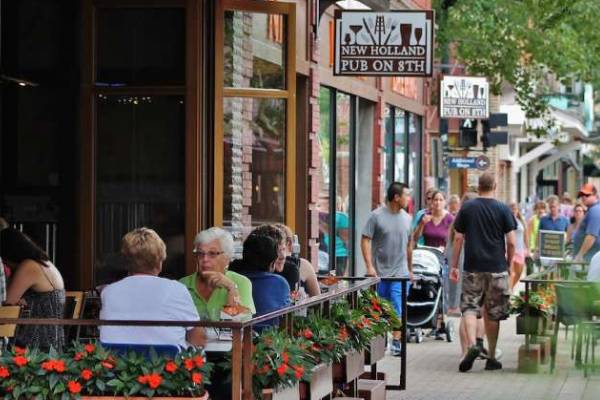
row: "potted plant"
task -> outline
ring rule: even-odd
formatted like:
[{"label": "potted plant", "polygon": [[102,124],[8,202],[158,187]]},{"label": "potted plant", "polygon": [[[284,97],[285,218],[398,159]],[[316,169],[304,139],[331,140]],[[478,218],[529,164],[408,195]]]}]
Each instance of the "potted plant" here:
[{"label": "potted plant", "polygon": [[383,358],[385,354],[387,333],[391,331],[401,330],[401,323],[391,303],[387,300],[382,298],[373,290],[366,290],[361,293],[359,307],[368,322],[373,333],[373,337],[365,354],[365,363],[370,366]]},{"label": "potted plant", "polygon": [[299,397],[299,389],[298,385],[301,379],[310,376],[310,370],[316,364],[308,350],[312,343],[303,337],[292,337],[274,327],[262,332],[255,341],[254,346],[252,367],[253,373],[253,391],[256,399],[273,399],[278,398],[291,400]]},{"label": "potted plant", "polygon": [[319,399],[333,391],[332,376],[332,363],[341,361],[346,354],[347,346],[345,342],[337,335],[336,328],[331,320],[325,318],[316,312],[310,312],[306,318],[296,318],[294,321],[294,333],[296,337],[302,338],[308,340],[310,344],[308,351],[311,355],[316,365],[312,368],[310,377],[305,377],[300,384],[300,399],[315,398]]},{"label": "potted plant", "polygon": [[364,372],[364,351],[369,345],[374,333],[369,319],[365,317],[361,311],[357,309],[352,310],[346,301],[332,305],[330,312],[330,317],[334,324],[336,336],[341,342],[345,343],[345,348],[346,354],[342,360],[333,364],[333,377],[336,382],[346,383],[357,377]]},{"label": "potted plant", "polygon": [[537,335],[545,331],[546,322],[550,313],[550,306],[545,301],[545,297],[538,292],[530,292],[528,297],[523,291],[518,294],[511,297],[510,312],[517,315],[517,334],[526,334]]},{"label": "potted plant", "polygon": [[151,350],[149,357],[132,352],[124,356],[114,354],[93,343],[84,344],[76,343],[60,354],[52,348],[49,352],[15,347],[4,352],[0,358],[0,387],[5,394],[5,399],[21,399],[25,398],[46,399],[68,399],[141,398],[168,399],[181,398],[208,399],[208,394],[203,387],[208,382],[212,366],[205,362],[201,350],[191,349],[181,352],[174,358],[160,356]]}]

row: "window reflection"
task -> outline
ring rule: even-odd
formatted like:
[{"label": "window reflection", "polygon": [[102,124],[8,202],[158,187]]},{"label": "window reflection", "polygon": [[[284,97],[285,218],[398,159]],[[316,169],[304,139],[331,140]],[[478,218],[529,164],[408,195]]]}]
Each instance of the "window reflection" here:
[{"label": "window reflection", "polygon": [[421,122],[420,117],[415,114],[410,113],[408,124],[409,128],[408,136],[409,146],[409,182],[408,183],[413,192],[413,199],[418,200],[421,192],[420,188],[421,184],[420,176],[421,168]]},{"label": "window reflection", "polygon": [[224,167],[223,221],[224,225],[230,227],[236,238],[240,238],[250,230],[252,226],[268,222],[283,222],[285,214],[285,141],[286,127],[285,123],[286,99],[239,98],[224,98]]},{"label": "window reflection", "polygon": [[275,14],[254,13],[239,11],[226,11],[224,21],[224,87],[233,87],[285,89],[285,40],[283,40],[286,27],[286,16]]},{"label": "window reflection", "polygon": [[326,239],[329,235],[329,210],[330,168],[331,160],[330,141],[331,107],[330,90],[326,88],[320,88],[319,106],[320,110],[320,129],[318,137],[319,152],[321,159],[318,172],[319,176],[319,195],[318,199],[319,221],[319,271],[329,271],[329,248]]},{"label": "window reflection", "polygon": [[345,275],[347,272],[347,268],[349,252],[349,241],[350,216],[349,208],[351,191],[350,193],[351,164],[350,149],[351,132],[351,115],[352,111],[351,102],[351,96],[343,93],[336,93],[336,156],[335,165],[336,171],[335,226],[335,253],[336,275]]},{"label": "window reflection", "polygon": [[184,272],[185,161],[183,156],[185,136],[185,107],[183,96],[128,96],[99,94],[96,98],[97,129],[96,176],[96,191],[95,280],[97,284],[107,283],[120,278],[127,272],[118,255],[122,235],[137,227],[146,226],[156,230],[167,245],[167,259],[163,266],[163,275],[174,278],[182,276]]}]

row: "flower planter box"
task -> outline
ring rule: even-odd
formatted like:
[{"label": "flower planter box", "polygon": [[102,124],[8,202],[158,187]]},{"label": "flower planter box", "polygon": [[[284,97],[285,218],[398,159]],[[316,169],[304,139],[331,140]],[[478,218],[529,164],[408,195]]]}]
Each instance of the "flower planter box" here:
[{"label": "flower planter box", "polygon": [[328,395],[330,395],[333,390],[332,365],[319,364],[312,369],[311,374],[311,378],[307,381],[300,382],[300,400],[319,400]]},{"label": "flower planter box", "polygon": [[365,365],[372,365],[384,358],[385,354],[386,346],[386,337],[383,335],[376,337],[372,339],[369,348],[365,353]]},{"label": "flower planter box", "polygon": [[262,394],[262,400],[300,400],[299,389],[299,384],[296,385],[289,387],[281,389],[263,389]]},{"label": "flower planter box", "polygon": [[517,334],[522,334],[537,335],[545,332],[545,328],[546,322],[546,318],[539,316],[534,316],[518,315],[516,319],[516,328]]},{"label": "flower planter box", "polygon": [[334,363],[332,367],[333,377],[333,381],[337,383],[348,383],[356,378],[364,372],[364,356],[363,351],[358,352],[353,350],[348,352],[344,358],[339,363]]},{"label": "flower planter box", "polygon": [[359,379],[357,387],[358,387],[358,394],[360,398],[367,400],[386,400],[386,385],[384,381],[376,380]]},{"label": "flower planter box", "polygon": [[[108,400],[112,399],[115,400],[119,399],[134,400],[147,400],[149,397],[135,397],[113,396],[85,396],[81,396],[81,400]],[[203,396],[197,397],[153,397],[152,400],[209,400],[209,395],[207,391]]]}]

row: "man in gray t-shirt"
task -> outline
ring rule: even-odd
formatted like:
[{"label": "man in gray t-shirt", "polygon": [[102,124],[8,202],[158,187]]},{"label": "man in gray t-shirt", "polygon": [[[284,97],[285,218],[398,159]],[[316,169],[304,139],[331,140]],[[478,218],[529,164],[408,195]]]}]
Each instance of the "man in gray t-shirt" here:
[{"label": "man in gray t-shirt", "polygon": [[[362,232],[361,245],[362,254],[367,268],[367,275],[373,276],[410,278],[412,282],[412,253],[411,216],[404,210],[408,204],[411,193],[405,184],[394,182],[389,187],[387,191],[387,203],[372,212]],[[383,281],[378,284],[378,294],[391,301],[399,317],[402,313],[402,282]],[[393,332],[392,351],[394,355],[400,356],[400,331]],[[407,288],[411,285],[409,281]]]}]

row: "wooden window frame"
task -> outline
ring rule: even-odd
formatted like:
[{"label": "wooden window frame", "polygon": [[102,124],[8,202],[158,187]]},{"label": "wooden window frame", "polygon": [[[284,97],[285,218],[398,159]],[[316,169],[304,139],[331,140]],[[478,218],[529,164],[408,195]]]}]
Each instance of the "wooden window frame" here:
[{"label": "wooden window frame", "polygon": [[[202,162],[201,118],[203,109],[202,94],[204,90],[201,68],[205,50],[202,33],[203,0],[84,0],[82,12],[83,20],[83,40],[81,87],[81,145],[79,195],[79,254],[80,266],[77,279],[81,288],[90,288],[94,286],[96,190],[96,118],[95,99],[98,94],[113,95],[134,95],[139,94],[162,95],[179,95],[185,98],[185,196],[185,249],[190,248],[194,237],[201,225],[202,215],[201,187],[200,180],[203,174]],[[185,83],[177,86],[135,86],[114,88],[96,86],[96,12],[97,8],[183,8],[185,13]],[[185,251],[185,271],[191,273],[195,268],[193,254]]]},{"label": "wooden window frame", "polygon": [[[214,149],[213,221],[215,226],[223,226],[224,192],[224,150],[223,146],[224,132],[223,122],[224,118],[224,98],[229,97],[268,98],[286,99],[285,176],[285,223],[295,232],[296,226],[296,16],[294,3],[272,2],[250,2],[242,0],[222,0],[217,2],[215,12],[216,29],[215,34],[215,62]],[[286,15],[286,35],[284,40],[286,56],[285,65],[286,89],[234,88],[224,86],[224,21],[225,11],[240,11],[258,13]]]}]

